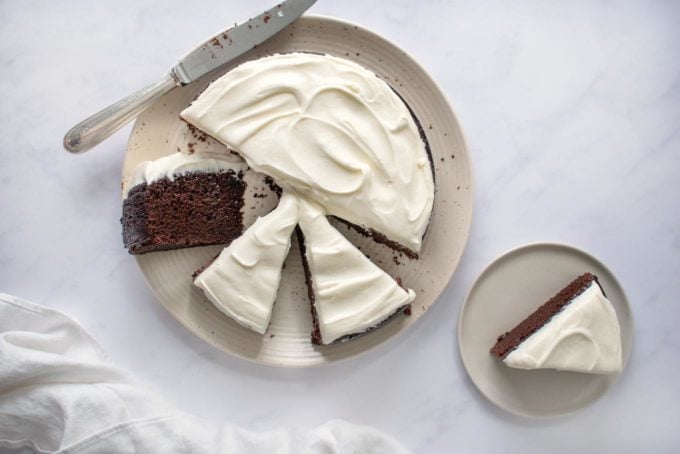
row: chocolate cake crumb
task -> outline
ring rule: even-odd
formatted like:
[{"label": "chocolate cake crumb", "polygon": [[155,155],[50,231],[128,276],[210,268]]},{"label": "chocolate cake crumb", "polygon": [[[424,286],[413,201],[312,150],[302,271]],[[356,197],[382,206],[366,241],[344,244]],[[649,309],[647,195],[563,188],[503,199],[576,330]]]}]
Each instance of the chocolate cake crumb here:
[{"label": "chocolate cake crumb", "polygon": [[223,46],[222,44],[217,37],[215,37],[211,39],[210,44],[215,47],[223,48]]},{"label": "chocolate cake crumb", "polygon": [[269,176],[265,176],[264,181],[265,183],[270,189],[273,192],[279,197],[281,197],[282,192],[282,188],[274,181],[274,179]]},{"label": "chocolate cake crumb", "polygon": [[186,123],[187,126],[192,136],[197,140],[204,143],[208,141],[208,135],[201,131],[190,123]]}]

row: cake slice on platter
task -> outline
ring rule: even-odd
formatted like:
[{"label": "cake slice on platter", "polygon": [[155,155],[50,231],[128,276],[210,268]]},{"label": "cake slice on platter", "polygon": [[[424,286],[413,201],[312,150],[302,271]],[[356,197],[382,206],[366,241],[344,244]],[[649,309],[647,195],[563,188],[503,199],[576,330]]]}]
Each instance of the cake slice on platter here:
[{"label": "cake slice on platter", "polygon": [[238,238],[225,248],[213,262],[198,272],[194,279],[194,284],[202,289],[207,298],[221,311],[242,325],[261,334],[265,333],[269,325],[280,282],[282,267],[290,248],[292,232],[298,221],[298,200],[293,196],[284,192],[276,209],[265,216],[261,217]]},{"label": "cake slice on platter", "polygon": [[177,152],[153,161],[146,161],[138,165],[130,176],[123,181],[123,196],[122,223],[124,244],[130,254],[141,254],[149,252],[216,244],[228,244],[243,232],[242,210],[246,185],[243,179],[244,165],[233,162],[217,154],[186,154]]},{"label": "cake slice on platter", "polygon": [[620,372],[622,368],[622,350],[620,328],[615,310],[607,298],[595,275],[586,272],[574,280],[556,295],[542,305],[510,331],[500,336],[489,352],[510,367],[524,369],[551,369],[598,374],[608,374]]},{"label": "cake slice on platter", "polygon": [[411,290],[402,288],[399,283],[368,259],[328,222],[322,208],[312,202],[300,201],[299,225],[304,238],[301,242],[301,250],[311,304],[314,325],[312,335],[312,342],[316,344],[327,344],[347,340],[377,328],[409,306],[416,294]]}]

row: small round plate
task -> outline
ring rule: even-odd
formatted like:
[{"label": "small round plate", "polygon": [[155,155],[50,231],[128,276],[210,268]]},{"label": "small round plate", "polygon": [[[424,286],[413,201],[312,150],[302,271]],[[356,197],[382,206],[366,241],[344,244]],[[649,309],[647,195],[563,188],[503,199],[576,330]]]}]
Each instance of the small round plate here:
[{"label": "small round plate", "polygon": [[[341,226],[339,230],[391,276],[400,277],[404,285],[414,290],[417,296],[413,303],[411,316],[400,315],[380,328],[350,341],[321,347],[312,345],[310,341],[312,322],[300,256],[295,239],[285,264],[270,327],[264,337],[242,327],[214,307],[192,283],[191,274],[219,253],[221,246],[215,246],[151,253],[136,257],[140,268],[159,301],[177,320],[202,339],[230,354],[260,363],[290,367],[314,366],[348,358],[368,350],[399,334],[412,324],[432,305],[448,283],[458,264],[467,240],[472,217],[473,194],[470,159],[460,127],[443,94],[435,83],[415,61],[395,45],[370,31],[353,24],[326,17],[304,16],[279,34],[220,69],[191,84],[174,90],[163,97],[138,118],[129,140],[123,171],[124,178],[142,161],[156,159],[177,151],[226,151],[224,146],[190,128],[179,119],[179,114],[212,80],[241,63],[273,54],[297,51],[329,54],[351,60],[371,70],[384,80],[404,99],[420,122],[431,148],[435,174],[436,190],[433,212],[418,260],[409,260],[390,249]],[[246,195],[245,223],[247,227],[260,214],[272,208],[272,200],[260,198],[269,190],[253,175],[249,175],[255,180],[247,187],[258,192],[255,199]]]},{"label": "small round plate", "polygon": [[488,352],[499,335],[511,329],[529,314],[580,274],[590,272],[596,275],[616,312],[621,330],[624,368],[627,363],[632,347],[633,323],[629,302],[622,287],[609,269],[591,255],[571,246],[549,243],[538,243],[519,247],[506,253],[491,263],[481,274],[471,288],[460,310],[458,329],[459,348],[463,363],[472,381],[483,395],[496,405],[512,413],[526,417],[543,418],[563,415],[574,412],[592,403],[604,394],[621,374],[599,375],[551,370],[521,370],[508,367]]}]

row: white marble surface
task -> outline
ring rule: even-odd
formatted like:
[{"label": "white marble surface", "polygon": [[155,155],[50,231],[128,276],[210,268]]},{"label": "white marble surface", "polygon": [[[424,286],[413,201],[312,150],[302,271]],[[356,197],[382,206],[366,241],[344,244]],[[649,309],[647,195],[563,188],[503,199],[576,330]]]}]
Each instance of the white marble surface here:
[{"label": "white marble surface", "polygon": [[[134,261],[121,246],[119,176],[129,126],[86,156],[70,156],[60,148],[63,133],[77,121],[155,78],[201,38],[269,6],[270,1],[117,1],[95,2],[0,1],[0,148],[3,158],[0,168],[0,290],[66,311],[94,333],[115,362],[132,370],[182,408],[213,421],[231,421],[256,430],[296,425],[315,425],[334,417],[371,425],[393,435],[416,452],[552,452],[664,452],[680,446],[678,408],[680,256],[680,3],[671,1],[456,2],[395,0],[379,2],[321,0],[312,11],[355,21],[388,37],[417,57],[448,94],[469,140],[476,176],[476,207],[470,241],[459,270],[435,307],[403,336],[355,360],[313,370],[285,370],[258,366],[227,356],[187,333],[154,299]],[[631,364],[613,389],[599,402],[575,415],[542,422],[516,418],[494,408],[477,393],[460,364],[456,342],[456,320],[464,295],[484,266],[501,252],[522,243],[545,240],[571,243],[596,255],[617,274],[632,302],[637,327]]]}]

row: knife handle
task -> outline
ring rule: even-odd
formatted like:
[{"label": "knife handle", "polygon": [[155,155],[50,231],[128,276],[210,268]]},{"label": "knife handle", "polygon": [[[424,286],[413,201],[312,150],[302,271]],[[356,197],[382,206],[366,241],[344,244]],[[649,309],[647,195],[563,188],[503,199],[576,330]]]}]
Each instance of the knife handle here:
[{"label": "knife handle", "polygon": [[141,113],[160,97],[179,85],[172,73],[168,73],[161,80],[134,93],[93,115],[75,126],[66,133],[63,142],[64,148],[68,151],[75,154],[83,153],[101,142]]}]

